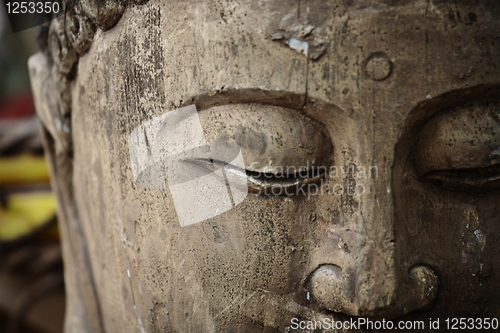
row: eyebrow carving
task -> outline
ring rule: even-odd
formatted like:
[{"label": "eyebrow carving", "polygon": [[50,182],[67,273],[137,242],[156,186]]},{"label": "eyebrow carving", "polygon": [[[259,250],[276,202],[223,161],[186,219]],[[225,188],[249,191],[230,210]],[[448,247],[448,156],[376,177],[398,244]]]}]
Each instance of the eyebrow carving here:
[{"label": "eyebrow carving", "polygon": [[274,90],[264,90],[256,88],[245,88],[241,89],[235,88],[228,88],[224,87],[222,88],[191,96],[183,103],[181,103],[181,107],[195,103],[199,112],[211,107],[232,104],[249,104],[254,103],[261,104],[265,104],[284,107],[298,111],[302,111],[306,103],[306,93],[302,94],[288,91]]}]

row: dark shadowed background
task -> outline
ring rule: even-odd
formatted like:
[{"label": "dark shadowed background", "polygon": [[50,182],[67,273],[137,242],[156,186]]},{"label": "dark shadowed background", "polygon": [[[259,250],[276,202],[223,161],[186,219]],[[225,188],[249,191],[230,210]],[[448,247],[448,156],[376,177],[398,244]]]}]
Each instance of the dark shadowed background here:
[{"label": "dark shadowed background", "polygon": [[3,2],[0,6],[0,332],[62,332],[65,302],[63,276],[59,238],[55,213],[55,200],[50,190],[48,170],[43,154],[39,123],[34,111],[27,66],[28,57],[37,52],[34,28],[12,33]]}]

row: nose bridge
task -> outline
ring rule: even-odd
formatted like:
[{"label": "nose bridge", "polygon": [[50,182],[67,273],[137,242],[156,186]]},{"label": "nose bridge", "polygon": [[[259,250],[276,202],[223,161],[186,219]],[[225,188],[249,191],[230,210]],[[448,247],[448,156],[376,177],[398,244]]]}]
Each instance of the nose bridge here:
[{"label": "nose bridge", "polygon": [[392,189],[392,167],[378,167],[378,175],[366,179],[368,189],[366,193],[359,198],[359,214],[361,218],[357,221],[357,228],[363,235],[363,242],[359,248],[358,258],[355,262],[357,274],[357,281],[356,285],[358,309],[359,315],[371,315],[384,310],[392,305],[396,299],[397,285],[395,262],[394,222]]},{"label": "nose bridge", "polygon": [[365,246],[360,252],[360,260],[356,263],[357,279],[356,287],[357,293],[357,301],[358,315],[364,315],[369,316],[384,312],[385,309],[391,306],[395,301],[397,294],[397,282],[394,255],[394,243],[381,237],[376,236],[370,239]]},{"label": "nose bridge", "polygon": [[[330,310],[356,316],[363,315],[371,316],[391,306],[395,302],[397,286],[394,261],[395,253],[393,231],[393,209],[391,183],[391,168],[368,169],[373,166],[363,166],[367,172],[364,177],[361,173],[353,172],[347,173],[344,178],[344,183],[351,187],[362,186],[365,193],[358,192],[347,200],[341,200],[342,210],[346,216],[342,227],[335,232],[343,244],[330,243],[331,250],[322,254],[323,264],[312,273],[310,281],[310,289],[314,298],[321,306]],[[342,246],[348,248],[348,252],[342,250]],[[360,170],[361,165],[355,167]]]},{"label": "nose bridge", "polygon": [[[342,205],[349,205],[356,208],[343,227],[346,232],[338,234],[348,243],[349,253],[340,255],[330,251],[330,256],[322,256],[327,261],[310,275],[309,288],[315,301],[324,309],[356,316],[381,317],[392,318],[426,306],[436,297],[436,292],[439,282],[434,272],[426,266],[415,266],[408,272],[404,269],[398,269],[396,259],[396,241],[394,233],[395,216],[394,211],[394,198],[392,188],[398,184],[393,184],[392,164],[381,164],[377,174],[362,179],[366,192],[351,201],[343,201]],[[351,183],[361,184],[361,179],[351,176]],[[351,238],[353,230],[356,236]],[[388,161],[387,156],[384,161]]]},{"label": "nose bridge", "polygon": [[411,267],[402,266],[404,258],[396,257],[396,247],[405,247],[405,244],[398,244],[395,232],[395,223],[406,223],[406,221],[396,220],[395,216],[401,216],[395,212],[396,207],[393,189],[398,185],[398,176],[393,176],[393,160],[386,156],[379,156],[380,166],[378,177],[370,178],[369,182],[371,191],[367,192],[365,196],[360,197],[359,206],[359,212],[362,217],[357,224],[358,230],[364,234],[364,246],[360,246],[359,257],[355,263],[357,271],[357,315],[364,316],[393,318],[415,310],[427,307],[436,297],[439,284],[439,279],[431,268],[421,264]]}]

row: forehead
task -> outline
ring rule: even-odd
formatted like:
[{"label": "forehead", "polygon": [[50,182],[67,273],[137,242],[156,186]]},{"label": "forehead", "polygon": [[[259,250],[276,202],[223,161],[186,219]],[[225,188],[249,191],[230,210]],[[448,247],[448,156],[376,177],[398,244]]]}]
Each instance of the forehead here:
[{"label": "forehead", "polygon": [[[385,142],[396,142],[412,109],[421,102],[446,93],[482,84],[497,84],[500,80],[500,56],[499,46],[493,37],[498,34],[498,13],[483,8],[476,4],[469,7],[418,1],[403,5],[398,2],[366,6],[361,2],[346,8],[334,1],[286,2],[258,2],[250,1],[224,5],[194,1],[151,1],[146,5],[129,9],[115,28],[105,33],[99,32],[92,48],[80,63],[80,67],[91,66],[94,70],[79,72],[80,82],[113,79],[114,83],[123,86],[128,100],[132,100],[131,129],[146,119],[189,103],[193,96],[205,95],[214,96],[228,90],[244,96],[247,89],[262,91],[283,91],[299,96],[299,101],[315,103],[317,110],[310,112],[320,120],[340,129],[347,128],[345,122],[352,123],[351,127],[364,128],[365,132],[379,132]],[[308,56],[304,55],[304,43],[308,43]],[[345,123],[340,126],[334,126],[335,119]],[[105,87],[114,90],[107,81]],[[107,73],[101,76],[94,73]]]}]

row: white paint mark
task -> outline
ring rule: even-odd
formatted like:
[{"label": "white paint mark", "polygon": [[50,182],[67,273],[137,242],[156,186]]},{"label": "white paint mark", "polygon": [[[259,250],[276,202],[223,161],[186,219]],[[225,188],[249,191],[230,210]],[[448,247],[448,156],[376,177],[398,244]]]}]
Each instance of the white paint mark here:
[{"label": "white paint mark", "polygon": [[304,41],[299,40],[293,37],[289,39],[288,43],[289,47],[295,50],[300,53],[304,54],[307,58],[308,54],[308,43]]},{"label": "white paint mark", "polygon": [[[465,244],[462,244],[462,262],[463,264],[467,263],[467,261],[465,249]],[[462,233],[462,240],[464,239],[465,235],[466,234]]]},{"label": "white paint mark", "polygon": [[500,155],[500,147],[490,153],[490,155]]},{"label": "white paint mark", "polygon": [[57,131],[61,131],[61,127],[62,127],[61,121],[60,119],[56,117],[55,119],[54,117],[54,124],[57,130]]},{"label": "white paint mark", "polygon": [[127,268],[127,274],[130,279],[131,274],[130,276],[130,272]]},{"label": "white paint mark", "polygon": [[138,327],[140,332],[142,333],[146,333],[146,332],[142,323],[141,319],[140,318],[136,318],[138,319]]},{"label": "white paint mark", "polygon": [[474,233],[479,243],[481,243],[483,238],[483,236],[480,230],[479,229],[475,229],[477,230],[474,230]]},{"label": "white paint mark", "polygon": [[310,300],[310,294],[308,290],[306,294],[306,299],[309,300]]},{"label": "white paint mark", "polygon": [[426,99],[430,99],[431,97],[429,93],[426,97]]}]

